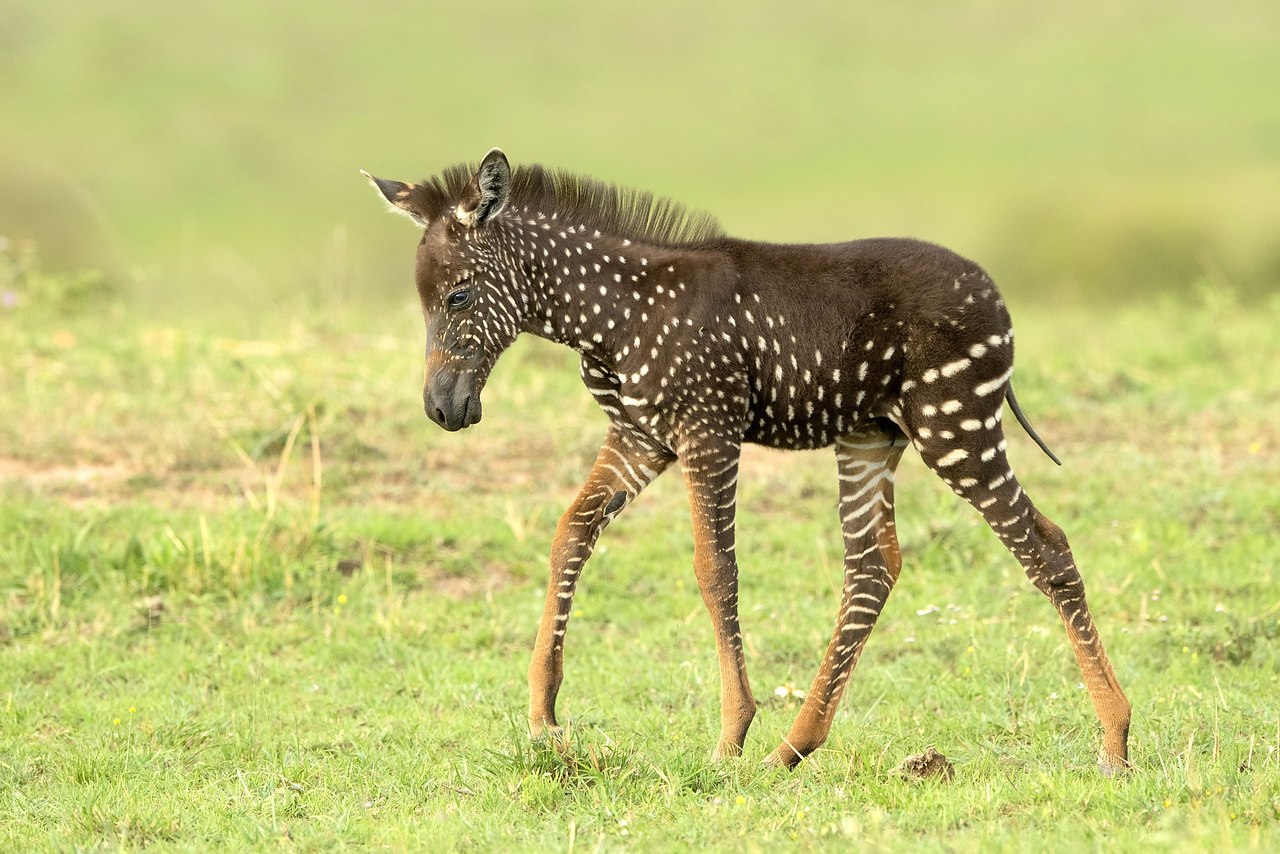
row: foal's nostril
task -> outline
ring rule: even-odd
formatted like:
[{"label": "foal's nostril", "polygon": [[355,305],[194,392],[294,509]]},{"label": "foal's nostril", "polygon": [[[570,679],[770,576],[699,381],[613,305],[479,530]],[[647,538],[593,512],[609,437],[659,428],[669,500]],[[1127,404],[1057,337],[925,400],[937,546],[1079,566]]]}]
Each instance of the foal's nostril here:
[{"label": "foal's nostril", "polygon": [[446,422],[445,414],[442,408],[436,407],[434,414],[434,420],[439,424],[443,426]]}]

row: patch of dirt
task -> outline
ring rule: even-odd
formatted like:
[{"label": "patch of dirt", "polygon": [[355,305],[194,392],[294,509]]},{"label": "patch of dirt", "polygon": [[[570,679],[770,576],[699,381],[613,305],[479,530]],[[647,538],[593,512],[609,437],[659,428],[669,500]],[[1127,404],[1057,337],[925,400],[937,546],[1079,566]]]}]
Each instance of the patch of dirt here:
[{"label": "patch of dirt", "polygon": [[457,575],[441,573],[432,575],[428,582],[435,591],[448,598],[458,600],[474,598],[478,595],[488,598],[497,591],[514,585],[517,581],[517,577],[504,567],[494,564],[488,564],[475,574]]},{"label": "patch of dirt", "polygon": [[77,508],[93,504],[108,504],[150,493],[163,492],[167,502],[198,506],[223,506],[229,500],[243,500],[244,469],[153,469],[140,467],[135,461],[117,460],[106,462],[38,462],[0,456],[0,485],[21,484],[33,491],[58,498]]},{"label": "patch of dirt", "polygon": [[40,493],[53,493],[64,499],[73,507],[82,507],[92,502],[107,501],[117,494],[139,473],[122,462],[98,463],[77,462],[70,464],[42,464],[9,457],[0,457],[0,485],[18,483]]},{"label": "patch of dirt", "polygon": [[78,463],[70,465],[40,465],[17,459],[0,457],[0,480],[17,480],[40,486],[48,485],[61,486],[70,484],[89,485],[96,483],[113,483],[133,477],[135,473],[119,462],[104,464]]},{"label": "patch of dirt", "polygon": [[943,782],[950,782],[954,777],[954,767],[949,760],[935,749],[931,747],[924,752],[907,756],[897,767],[896,772],[902,778],[911,781],[937,778]]}]

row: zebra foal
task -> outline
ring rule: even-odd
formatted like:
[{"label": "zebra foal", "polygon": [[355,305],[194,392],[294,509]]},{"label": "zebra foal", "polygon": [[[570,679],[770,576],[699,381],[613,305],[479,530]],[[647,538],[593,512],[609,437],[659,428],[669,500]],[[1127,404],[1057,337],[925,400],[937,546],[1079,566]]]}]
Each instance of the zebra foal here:
[{"label": "zebra foal", "polygon": [[1013,336],[1006,305],[982,268],[944,248],[910,239],[873,239],[823,245],[776,245],[729,238],[711,219],[664,200],[534,165],[514,170],[496,148],[477,167],[457,166],[418,184],[369,177],[391,208],[421,226],[415,275],[426,326],[424,412],[445,430],[456,431],[481,421],[481,391],[499,355],[524,331],[567,345],[581,354],[581,378],[609,419],[606,437],[584,486],[558,523],[551,550],[548,592],[529,671],[529,720],[534,735],[559,731],[554,705],[563,677],[563,648],[576,582],[602,530],[676,459],[686,482],[693,524],[695,574],[714,627],[721,678],[721,729],[715,757],[738,756],[756,709],[745,666],[738,612],[735,510],[740,447],[746,441],[784,449],[835,447],[845,554],[843,591],[832,640],[792,729],[765,761],[790,768],[825,742],[847,680],[900,572],[901,560],[894,522],[893,473],[908,444],[951,489],[975,507],[1060,615],[1103,729],[1101,768],[1108,773],[1126,768],[1130,710],[1086,604],[1083,584],[1063,531],[1036,508],[1008,465],[1002,418],[1005,403],[1044,452],[1053,455],[1027,423],[1012,392]]}]

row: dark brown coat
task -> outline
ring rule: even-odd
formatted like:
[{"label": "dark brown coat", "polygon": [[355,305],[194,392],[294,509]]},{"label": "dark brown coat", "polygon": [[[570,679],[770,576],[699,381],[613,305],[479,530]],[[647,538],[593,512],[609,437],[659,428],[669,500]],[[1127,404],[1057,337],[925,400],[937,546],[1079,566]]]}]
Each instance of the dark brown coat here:
[{"label": "dark brown coat", "polygon": [[603,528],[673,461],[679,459],[689,493],[695,540],[695,572],[715,629],[722,681],[722,728],[715,756],[738,755],[756,708],[746,673],[738,615],[734,524],[739,452],[743,441],[784,448],[836,447],[846,559],[842,601],[827,655],[790,733],[768,759],[789,767],[823,744],[850,673],[899,574],[901,563],[894,520],[893,473],[907,444],[958,494],[975,507],[1059,611],[1103,727],[1103,769],[1125,768],[1130,710],[1085,603],[1083,584],[1063,532],[1036,509],[1009,467],[1001,420],[1005,401],[1036,441],[1012,394],[1013,336],[1007,306],[982,268],[943,247],[909,239],[874,239],[822,245],[778,245],[726,238],[711,219],[662,200],[536,166],[514,171],[496,148],[478,167],[456,167],[417,185],[371,178],[391,207],[424,227],[415,271],[427,329],[425,413],[445,429],[458,430],[480,421],[483,386],[497,358],[524,331],[568,345],[581,353],[581,377],[611,422],[590,477],[556,529],[546,603],[530,669],[530,722],[533,733],[559,732],[554,707],[563,672],[563,644],[577,578]]}]

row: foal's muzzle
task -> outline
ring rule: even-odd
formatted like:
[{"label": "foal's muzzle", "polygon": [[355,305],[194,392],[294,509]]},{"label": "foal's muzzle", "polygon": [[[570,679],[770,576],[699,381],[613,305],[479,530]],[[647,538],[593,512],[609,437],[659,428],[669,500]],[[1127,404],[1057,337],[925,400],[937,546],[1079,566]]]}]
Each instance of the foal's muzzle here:
[{"label": "foal's muzzle", "polygon": [[478,423],[482,416],[480,392],[473,373],[451,373],[437,372],[425,383],[423,395],[424,410],[428,418],[451,433]]}]

